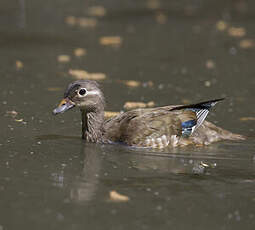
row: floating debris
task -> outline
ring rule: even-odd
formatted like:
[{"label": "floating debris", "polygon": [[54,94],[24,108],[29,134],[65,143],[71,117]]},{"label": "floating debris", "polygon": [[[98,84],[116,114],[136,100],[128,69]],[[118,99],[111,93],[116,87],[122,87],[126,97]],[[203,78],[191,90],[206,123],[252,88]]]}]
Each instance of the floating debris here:
[{"label": "floating debris", "polygon": [[147,103],[141,102],[126,102],[123,107],[127,110],[138,108],[154,107],[155,105],[156,104],[152,101],[151,101]]},{"label": "floating debris", "polygon": [[22,117],[21,119],[15,119],[16,122],[23,122],[23,121]]},{"label": "floating debris", "polygon": [[74,55],[77,57],[85,56],[87,52],[85,49],[81,48],[76,48],[74,51]]},{"label": "floating debris", "polygon": [[72,16],[69,16],[65,18],[66,25],[67,24],[71,26],[74,26],[76,23],[76,17]]},{"label": "floating debris", "polygon": [[233,37],[242,37],[246,35],[246,31],[245,28],[241,27],[230,27],[228,30],[228,34]]},{"label": "floating debris", "polygon": [[209,168],[216,168],[217,164],[215,163],[206,163],[202,161],[198,162],[195,163],[193,169],[192,167],[192,172],[195,174],[203,174],[207,172],[205,171]]},{"label": "floating debris", "polygon": [[160,1],[158,0],[148,0],[146,4],[147,6],[147,8],[152,9],[156,9],[160,8]]},{"label": "floating debris", "polygon": [[241,48],[246,49],[252,48],[255,47],[255,41],[251,39],[244,39],[242,40],[241,40],[239,44]]},{"label": "floating debris", "polygon": [[136,108],[145,108],[146,107],[146,103],[140,102],[126,102],[123,107],[128,110]]},{"label": "floating debris", "polygon": [[120,114],[120,112],[119,112],[105,111],[104,113],[104,117],[108,119],[109,118],[116,116]]},{"label": "floating debris", "polygon": [[18,69],[22,69],[24,66],[22,61],[18,60],[16,62],[16,68]]},{"label": "floating debris", "polygon": [[102,80],[106,79],[106,74],[102,73],[88,73],[87,71],[83,70],[76,70],[70,69],[69,72],[69,74],[73,76],[76,79],[81,79],[98,80]]},{"label": "floating debris", "polygon": [[192,167],[192,172],[197,175],[204,174],[205,172],[205,168],[207,168],[200,164],[195,164],[193,168]]},{"label": "floating debris", "polygon": [[110,190],[109,197],[110,195],[110,200],[114,202],[126,202],[130,200],[130,198],[128,196],[124,195],[121,194],[114,190],[112,190],[111,192]]},{"label": "floating debris", "polygon": [[143,82],[142,85],[144,87],[153,87],[154,85],[155,84],[151,81],[147,81],[149,82]]},{"label": "floating debris", "polygon": [[120,46],[122,42],[122,38],[119,36],[103,36],[105,37],[101,37],[99,40],[99,42],[101,45],[108,46]]},{"label": "floating debris", "polygon": [[255,117],[241,117],[240,120],[243,121],[255,121]]},{"label": "floating debris", "polygon": [[106,74],[102,73],[89,73],[89,78],[87,79],[96,80],[102,80],[106,79]]},{"label": "floating debris", "polygon": [[205,87],[210,87],[211,86],[211,82],[209,81],[205,81],[204,84]]},{"label": "floating debris", "polygon": [[70,74],[77,79],[87,79],[89,75],[89,73],[87,71],[83,70],[74,70],[70,69],[69,71],[69,75]]},{"label": "floating debris", "polygon": [[10,111],[6,111],[6,115],[11,117],[14,118],[18,115],[18,114],[19,113],[14,110]]},{"label": "floating debris", "polygon": [[69,55],[59,55],[57,58],[58,62],[62,63],[66,63],[70,61],[71,59]]},{"label": "floating debris", "polygon": [[76,20],[78,25],[81,27],[95,27],[97,24],[97,19],[93,18],[77,18],[77,20]]},{"label": "floating debris", "polygon": [[221,20],[217,22],[216,27],[219,31],[223,31],[227,29],[226,28],[228,27],[228,25],[225,21]]},{"label": "floating debris", "polygon": [[161,24],[165,24],[167,21],[167,15],[161,12],[160,12],[156,14],[156,19],[157,23]]},{"label": "floating debris", "polygon": [[214,69],[215,67],[215,62],[213,60],[209,59],[206,61],[206,68],[210,69]]},{"label": "floating debris", "polygon": [[201,161],[200,164],[204,167],[209,167],[209,165]]},{"label": "floating debris", "polygon": [[155,105],[154,101],[151,101],[147,103],[147,107],[154,107]]},{"label": "floating debris", "polygon": [[125,81],[120,81],[123,83],[127,86],[130,87],[139,87],[141,84],[141,82],[133,80],[127,80]]},{"label": "floating debris", "polygon": [[91,6],[93,7],[89,7],[88,10],[88,14],[91,16],[102,17],[106,15],[106,9],[102,6]]},{"label": "floating debris", "polygon": [[77,26],[84,27],[95,27],[97,24],[97,19],[93,18],[86,18],[82,17],[78,18],[74,16],[69,16],[65,18],[65,21],[67,25],[72,26],[79,25]]}]

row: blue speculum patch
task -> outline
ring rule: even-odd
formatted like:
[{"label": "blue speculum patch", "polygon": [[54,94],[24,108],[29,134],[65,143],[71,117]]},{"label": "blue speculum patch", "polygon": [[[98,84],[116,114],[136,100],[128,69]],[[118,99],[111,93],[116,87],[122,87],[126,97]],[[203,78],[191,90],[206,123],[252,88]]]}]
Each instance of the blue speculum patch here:
[{"label": "blue speculum patch", "polygon": [[195,120],[188,120],[190,121],[182,122],[182,136],[187,137],[188,137],[192,134],[193,128],[197,123],[197,121]]},{"label": "blue speculum patch", "polygon": [[191,128],[197,124],[196,120],[191,120],[183,122],[182,123],[182,127],[183,129],[187,128]]}]

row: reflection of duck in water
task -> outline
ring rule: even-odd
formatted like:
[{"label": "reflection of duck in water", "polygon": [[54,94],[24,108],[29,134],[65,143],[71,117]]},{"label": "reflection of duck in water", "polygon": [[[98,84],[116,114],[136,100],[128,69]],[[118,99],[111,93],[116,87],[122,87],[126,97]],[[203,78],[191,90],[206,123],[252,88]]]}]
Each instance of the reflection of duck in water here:
[{"label": "reflection of duck in water", "polygon": [[[100,200],[109,201],[109,192],[115,189],[120,192],[124,188],[129,188],[140,187],[149,188],[167,183],[169,177],[177,175],[185,175],[204,174],[212,171],[211,166],[213,160],[205,160],[209,167],[202,165],[202,160],[195,159],[186,155],[169,155],[169,153],[161,153],[136,150],[126,148],[122,146],[102,145],[81,144],[81,150],[78,158],[68,167],[67,166],[51,174],[53,181],[52,186],[61,188],[66,193],[65,197],[68,202],[82,204]],[[121,151],[124,154],[116,154]],[[166,178],[162,175],[168,175]]]},{"label": "reflection of duck in water", "polygon": [[[79,203],[88,202],[94,199],[97,193],[98,188],[101,169],[102,165],[101,166],[102,160],[102,149],[100,145],[96,147],[91,145],[87,145],[85,146],[82,142],[81,147],[80,157],[75,157],[70,166],[66,165],[62,166],[61,169],[56,168],[51,172],[52,186],[60,188],[65,190],[68,194],[68,200],[75,203]],[[62,136],[65,138],[67,136]]]},{"label": "reflection of duck in water", "polygon": [[138,109],[126,112],[116,116],[108,120],[104,121],[104,97],[102,92],[95,81],[84,80],[80,80],[72,83],[68,86],[63,99],[59,106],[52,112],[55,114],[62,113],[76,106],[80,108],[82,116],[82,136],[86,141],[104,143],[120,142],[132,146],[140,147],[163,148],[170,146],[181,146],[190,144],[201,145],[205,145],[222,140],[241,140],[245,138],[241,135],[235,134],[220,128],[209,122],[204,121],[209,111],[220,99],[184,106],[168,106],[146,109]]},{"label": "reflection of duck in water", "polygon": [[96,194],[97,189],[99,181],[101,166],[101,156],[99,156],[98,152],[95,152],[95,148],[92,146],[86,146],[86,150],[85,152],[83,147],[82,150],[81,154],[84,155],[83,164],[83,168],[81,174],[75,178],[71,185],[70,198],[73,202],[79,202],[77,203],[87,202],[92,200]]},{"label": "reflection of duck in water", "polygon": [[153,174],[157,173],[162,174],[160,173],[167,174],[188,174],[186,175],[203,174],[209,170],[210,171],[216,167],[216,163],[217,157],[201,156],[202,155],[191,156],[184,153],[184,154],[180,152],[176,154],[172,153],[171,154],[167,153],[147,152],[144,154],[130,154],[130,162],[132,168],[141,171],[145,171],[146,174],[153,173]]}]

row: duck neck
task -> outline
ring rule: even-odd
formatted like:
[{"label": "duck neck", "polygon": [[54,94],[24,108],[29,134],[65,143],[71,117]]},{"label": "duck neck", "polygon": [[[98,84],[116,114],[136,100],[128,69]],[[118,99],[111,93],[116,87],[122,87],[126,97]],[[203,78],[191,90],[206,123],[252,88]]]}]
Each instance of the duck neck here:
[{"label": "duck neck", "polygon": [[102,140],[103,129],[104,117],[104,108],[98,108],[91,111],[89,111],[81,110],[82,120],[82,138],[89,142],[101,142]]}]

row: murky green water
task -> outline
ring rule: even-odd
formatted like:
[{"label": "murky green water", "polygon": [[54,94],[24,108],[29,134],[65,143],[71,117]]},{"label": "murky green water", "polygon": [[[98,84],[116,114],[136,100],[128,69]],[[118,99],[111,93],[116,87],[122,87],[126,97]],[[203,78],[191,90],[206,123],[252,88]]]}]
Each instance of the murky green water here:
[{"label": "murky green water", "polygon": [[[11,1],[4,0],[0,4],[0,51],[1,72],[0,97],[1,110],[0,163],[0,229],[168,229],[255,229],[255,163],[254,120],[240,121],[241,117],[255,117],[254,105],[255,71],[254,65],[255,51],[254,47],[242,48],[241,41],[254,38],[254,3],[250,1],[161,1],[130,1],[27,1],[23,0]],[[101,83],[107,98],[107,110],[120,111],[125,101],[154,101],[156,105],[179,104],[188,101],[195,102],[227,95],[227,100],[217,106],[208,119],[227,129],[249,136],[248,141],[238,142],[223,142],[202,148],[188,147],[181,149],[172,149],[159,152],[148,150],[134,150],[123,146],[85,144],[80,138],[80,112],[75,110],[56,117],[51,116],[52,110],[61,98],[65,87],[73,79],[68,73],[70,69],[83,69],[89,72],[99,72],[107,74],[107,79]],[[107,13],[102,17],[93,16],[95,26],[67,25],[66,20],[67,16],[88,17],[89,6],[103,5]],[[245,28],[245,34],[239,37],[231,37],[227,30],[219,31],[216,26],[219,19],[227,22],[229,26]],[[119,80],[153,81],[153,87],[128,88]],[[120,36],[123,42],[118,46],[102,46],[99,41],[102,36]],[[109,197],[109,192],[114,190],[129,197],[128,202],[112,202]],[[88,52],[85,56],[77,57],[73,54],[76,48],[84,48]],[[59,63],[57,57],[64,54],[69,55],[70,61],[66,63]],[[18,115],[11,114],[6,111],[16,111]]]}]

